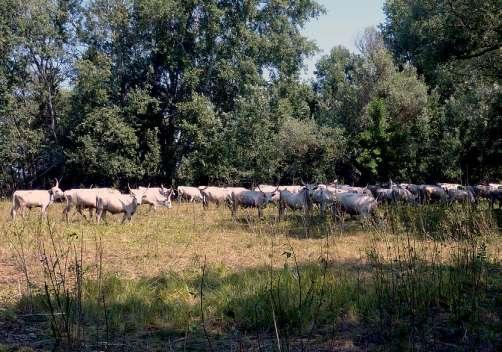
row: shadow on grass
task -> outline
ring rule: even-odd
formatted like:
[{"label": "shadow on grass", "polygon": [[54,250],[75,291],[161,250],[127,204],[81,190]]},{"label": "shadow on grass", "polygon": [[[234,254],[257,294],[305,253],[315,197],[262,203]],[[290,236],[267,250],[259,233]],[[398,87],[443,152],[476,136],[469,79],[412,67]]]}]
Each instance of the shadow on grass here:
[{"label": "shadow on grass", "polygon": [[[224,267],[209,267],[203,277],[200,270],[189,271],[179,274],[168,272],[152,278],[125,279],[113,274],[100,281],[86,280],[83,288],[81,321],[89,350],[106,341],[109,350],[158,350],[170,345],[173,350],[208,350],[210,340],[214,350],[249,349],[276,350],[276,331],[285,350],[318,351],[328,343],[341,340],[350,341],[355,350],[377,350],[383,346],[398,349],[422,348],[426,350],[440,346],[452,346],[456,349],[475,348],[495,348],[501,337],[496,331],[497,321],[496,312],[500,313],[501,301],[495,297],[502,287],[502,280],[491,275],[500,275],[502,268],[499,263],[473,263],[468,266],[431,264],[415,261],[384,263],[376,259],[368,263],[336,262],[322,260],[318,263],[295,265],[294,253],[285,252],[283,269],[273,269],[262,267],[229,273]],[[23,297],[11,310],[24,319],[24,327],[28,332],[35,323],[26,318],[31,313],[43,315],[40,331],[45,331],[47,340],[49,317],[45,296],[39,293],[29,297]],[[484,271],[476,270],[476,265],[483,265]]]},{"label": "shadow on grass", "polygon": [[217,225],[228,230],[234,230],[246,232],[250,234],[265,233],[272,236],[284,234],[293,238],[302,239],[315,239],[324,238],[328,235],[347,236],[353,235],[359,233],[365,229],[357,217],[347,217],[342,221],[337,217],[329,215],[322,216],[318,213],[313,212],[308,215],[304,215],[298,212],[289,212],[279,221],[277,214],[268,212],[260,219],[252,213],[241,212],[234,218],[220,218]]}]

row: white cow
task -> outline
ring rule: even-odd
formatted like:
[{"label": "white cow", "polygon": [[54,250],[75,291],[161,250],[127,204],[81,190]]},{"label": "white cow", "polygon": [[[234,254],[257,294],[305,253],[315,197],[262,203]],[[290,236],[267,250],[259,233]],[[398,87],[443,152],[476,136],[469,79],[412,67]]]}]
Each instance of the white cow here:
[{"label": "white cow", "polygon": [[161,187],[149,187],[147,188],[139,186],[139,190],[145,190],[143,199],[141,204],[149,204],[150,206],[149,210],[156,210],[160,206],[164,206],[170,209],[172,206],[171,198],[174,191],[172,188],[168,189],[161,185]]},{"label": "white cow", "polygon": [[361,215],[365,217],[373,213],[376,208],[378,204],[376,200],[373,196],[349,192],[345,193],[340,193],[336,195],[336,203],[340,208],[342,210],[352,215]]},{"label": "white cow", "polygon": [[274,192],[274,194],[272,198],[272,202],[277,204],[279,201],[280,195],[278,191],[288,190],[289,192],[294,193],[298,193],[303,187],[304,186],[293,185],[277,186],[262,184],[260,184],[260,185],[252,189],[257,192],[263,191],[261,192]]},{"label": "white cow", "polygon": [[218,207],[224,203],[231,205],[232,199],[232,193],[238,194],[243,192],[250,191],[248,189],[241,187],[224,187],[226,188],[218,187],[207,186],[205,187],[199,187],[200,192],[203,196],[203,204],[204,208],[208,208],[209,203],[214,203]]},{"label": "white cow", "polygon": [[249,190],[238,192],[232,192],[232,216],[235,217],[239,207],[251,208],[249,207],[257,208],[259,218],[261,219],[263,215],[263,208],[265,208],[267,204],[273,201],[273,197],[277,192],[278,187],[269,192],[266,192],[258,187],[259,191]]},{"label": "white cow", "polygon": [[312,208],[312,199],[313,193],[318,186],[312,185],[306,185],[301,188],[299,192],[295,193],[288,190],[280,190],[279,216],[278,216],[280,220],[285,210],[287,208],[294,210],[303,210],[306,215]]},{"label": "white cow", "polygon": [[112,188],[90,188],[86,189],[71,189],[64,192],[64,197],[66,201],[66,205],[63,211],[63,215],[68,223],[69,219],[68,214],[72,207],[76,208],[77,212],[85,218],[86,218],[82,211],[87,208],[89,212],[89,221],[92,217],[92,212],[96,207],[96,196],[100,193],[120,194],[120,191]]},{"label": "white cow", "polygon": [[318,204],[320,208],[321,215],[324,215],[326,207],[334,202],[336,193],[331,192],[326,185],[318,185],[316,190],[313,192],[312,197],[313,203]]},{"label": "white cow", "polygon": [[177,188],[178,200],[180,203],[182,200],[186,200],[189,202],[201,202],[203,201],[203,197],[200,190],[196,187],[184,186],[178,186]]},{"label": "white cow", "polygon": [[31,210],[31,208],[40,207],[41,209],[41,217],[45,216],[47,213],[47,207],[52,204],[54,200],[63,198],[63,191],[59,187],[59,183],[57,179],[55,184],[56,185],[48,190],[16,190],[13,194],[12,201],[11,216],[14,221],[18,210],[21,210],[24,217],[24,210],[27,208]]},{"label": "white cow", "polygon": [[108,212],[115,214],[123,213],[124,215],[121,223],[124,223],[127,218],[130,221],[137,208],[141,203],[145,196],[145,190],[131,190],[130,188],[131,194],[122,194],[100,193],[96,196],[96,218],[98,225],[102,217]]}]

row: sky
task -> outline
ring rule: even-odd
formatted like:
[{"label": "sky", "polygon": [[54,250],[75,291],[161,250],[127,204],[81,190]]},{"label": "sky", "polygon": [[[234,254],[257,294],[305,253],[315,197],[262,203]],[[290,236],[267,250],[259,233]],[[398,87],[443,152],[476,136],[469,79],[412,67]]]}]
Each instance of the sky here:
[{"label": "sky", "polygon": [[316,0],[325,7],[327,13],[316,19],[311,20],[305,27],[303,31],[304,35],[316,42],[321,51],[314,57],[306,60],[307,70],[303,75],[304,79],[310,79],[313,75],[315,64],[320,57],[328,53],[335,46],[342,45],[348,48],[352,51],[356,51],[355,44],[357,37],[366,27],[375,26],[382,22],[384,18],[382,7],[384,0]]}]

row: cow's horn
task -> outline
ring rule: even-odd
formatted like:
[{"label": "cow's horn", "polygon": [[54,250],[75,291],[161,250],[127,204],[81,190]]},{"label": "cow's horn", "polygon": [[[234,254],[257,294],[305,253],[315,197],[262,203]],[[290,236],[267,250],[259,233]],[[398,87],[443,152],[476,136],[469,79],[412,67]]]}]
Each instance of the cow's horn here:
[{"label": "cow's horn", "polygon": [[59,180],[58,182],[57,178],[55,178],[55,186],[56,188],[59,187]]}]

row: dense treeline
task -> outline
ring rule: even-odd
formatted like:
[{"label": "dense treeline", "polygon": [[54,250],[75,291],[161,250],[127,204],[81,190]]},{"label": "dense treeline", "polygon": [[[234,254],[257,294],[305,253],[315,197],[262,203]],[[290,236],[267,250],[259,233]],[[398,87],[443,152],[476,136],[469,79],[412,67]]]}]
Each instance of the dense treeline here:
[{"label": "dense treeline", "polygon": [[64,176],[64,185],[146,183],[164,182],[246,184],[262,182],[293,182],[298,179],[324,181],[340,178],[349,183],[364,183],[391,179],[420,182],[442,180],[473,182],[502,179],[502,125],[501,48],[502,16],[497,0],[474,2],[466,0],[387,0],[384,7],[386,21],[376,29],[366,29],[358,41],[358,54],[338,46],[318,61],[312,82],[300,79],[304,59],[315,52],[317,46],[300,33],[305,23],[323,14],[323,8],[313,0],[13,0],[0,1],[0,186],[5,193],[15,187],[45,186],[51,177]]}]

